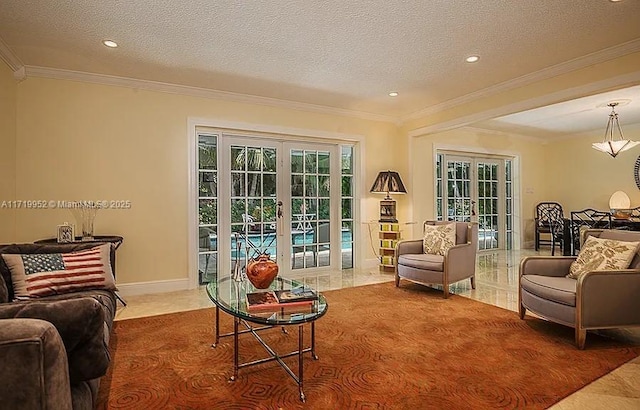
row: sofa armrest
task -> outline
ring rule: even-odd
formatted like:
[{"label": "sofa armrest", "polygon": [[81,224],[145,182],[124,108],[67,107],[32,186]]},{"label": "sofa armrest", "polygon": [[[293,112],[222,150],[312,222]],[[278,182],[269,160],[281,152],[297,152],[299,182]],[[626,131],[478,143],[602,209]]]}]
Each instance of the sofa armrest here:
[{"label": "sofa armrest", "polygon": [[414,239],[412,240],[403,240],[399,241],[396,245],[396,259],[399,255],[406,254],[420,254],[424,253],[423,243],[423,239]]},{"label": "sofa armrest", "polygon": [[62,339],[68,360],[69,376],[72,383],[89,380],[103,376],[106,372],[110,361],[108,347],[105,342],[105,331],[104,312],[99,302],[93,297],[53,300],[22,301],[0,305],[0,319],[21,318],[40,319],[52,323]]},{"label": "sofa armrest", "polygon": [[560,277],[566,276],[568,274],[571,263],[576,260],[576,256],[530,256],[522,259],[519,270],[520,276],[529,275],[534,275]]},{"label": "sofa armrest", "polygon": [[468,243],[451,246],[447,251],[445,257],[445,262],[447,266],[448,281],[450,283],[475,275],[476,257],[476,253],[475,244]]},{"label": "sofa armrest", "polygon": [[0,375],[0,402],[3,408],[22,409],[72,409],[72,403],[66,353],[61,338],[53,325],[46,321],[35,319],[1,319],[0,324]]},{"label": "sofa armrest", "polygon": [[580,311],[583,327],[619,327],[640,325],[640,274],[640,270],[630,269],[617,270],[595,271],[587,272],[578,279],[576,294],[578,302],[581,307]]}]

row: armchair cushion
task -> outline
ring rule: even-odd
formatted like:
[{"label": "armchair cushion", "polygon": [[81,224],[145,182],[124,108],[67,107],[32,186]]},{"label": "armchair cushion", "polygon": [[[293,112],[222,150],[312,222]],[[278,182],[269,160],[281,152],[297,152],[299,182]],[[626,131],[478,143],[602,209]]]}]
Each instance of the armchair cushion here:
[{"label": "armchair cushion", "polygon": [[426,254],[405,254],[399,256],[398,264],[405,266],[418,269],[434,271],[438,271],[442,272],[444,269],[444,256],[440,255]]},{"label": "armchair cushion", "polygon": [[108,346],[110,329],[106,320],[112,322],[112,317],[108,318],[101,300],[97,294],[94,298],[90,296],[56,300],[43,300],[13,303],[0,305],[0,319],[26,318],[43,320],[52,323],[63,342],[68,362],[69,380],[73,383],[88,380],[103,376],[106,372],[110,361]]},{"label": "armchair cushion", "polygon": [[87,289],[102,289],[115,290],[115,283],[110,262],[110,244],[104,244],[89,249],[67,253],[23,254],[2,254],[3,259],[10,271],[16,299],[23,299],[67,293]]},{"label": "armchair cushion", "polygon": [[522,275],[520,285],[522,289],[545,300],[549,300],[566,305],[576,307],[576,294],[577,280],[564,277],[536,275]]},{"label": "armchair cushion", "polygon": [[586,272],[597,270],[614,270],[627,269],[636,253],[640,244],[640,242],[630,242],[599,238],[588,235],[575,262],[572,263],[567,278],[577,279]]},{"label": "armchair cushion", "polygon": [[449,224],[429,225],[424,225],[423,249],[425,254],[441,255],[445,255],[448,249],[456,244],[456,223],[447,223]]}]

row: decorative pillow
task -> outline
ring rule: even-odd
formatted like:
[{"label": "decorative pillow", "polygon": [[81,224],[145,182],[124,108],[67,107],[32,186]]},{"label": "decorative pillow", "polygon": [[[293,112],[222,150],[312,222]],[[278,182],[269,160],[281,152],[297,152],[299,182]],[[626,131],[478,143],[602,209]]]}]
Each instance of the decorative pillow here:
[{"label": "decorative pillow", "polygon": [[33,254],[1,254],[11,273],[15,296],[17,300],[72,292],[89,289],[103,289],[116,290],[115,283],[110,262],[110,244],[105,244],[88,249],[69,253]]},{"label": "decorative pillow", "polygon": [[424,229],[425,229],[423,241],[423,247],[424,253],[428,254],[445,255],[446,251],[456,243],[456,223],[448,223],[450,224],[434,225],[425,225]]},{"label": "decorative pillow", "polygon": [[627,269],[638,249],[640,242],[628,242],[609,239],[604,239],[588,236],[582,247],[576,260],[571,264],[569,273],[566,277],[577,279],[586,272],[596,270],[608,270]]}]

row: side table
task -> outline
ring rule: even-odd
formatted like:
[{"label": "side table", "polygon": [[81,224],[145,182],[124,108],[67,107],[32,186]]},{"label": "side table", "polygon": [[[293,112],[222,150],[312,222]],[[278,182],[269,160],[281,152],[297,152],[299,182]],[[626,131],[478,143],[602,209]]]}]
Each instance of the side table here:
[{"label": "side table", "polygon": [[[117,250],[123,242],[124,238],[122,236],[110,235],[95,235],[92,240],[82,240],[82,237],[76,237],[74,243],[104,243],[108,242],[112,244],[114,252],[111,253],[111,264],[112,272],[115,279],[116,275],[115,250]],[[34,243],[39,244],[58,244],[57,238],[48,238],[34,241]],[[127,306],[125,300],[115,291],[116,298],[124,305],[122,306]]]}]

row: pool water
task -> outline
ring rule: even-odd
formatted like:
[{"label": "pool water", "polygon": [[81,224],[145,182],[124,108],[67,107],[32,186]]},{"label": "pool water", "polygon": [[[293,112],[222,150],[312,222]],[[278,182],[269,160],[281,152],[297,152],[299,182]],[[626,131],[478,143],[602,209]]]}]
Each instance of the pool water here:
[{"label": "pool water", "polygon": [[[262,236],[259,234],[248,234],[247,236],[251,244],[256,248],[272,255],[275,253],[276,236],[275,232],[271,233],[267,233]],[[314,231],[309,232],[296,232],[292,233],[292,245],[295,246],[308,244],[311,245],[314,243]],[[348,229],[343,229],[341,233],[341,248],[344,250],[348,250],[352,249],[352,234]],[[232,257],[236,258],[236,236],[233,235],[231,244],[232,248]],[[217,250],[217,236],[212,235],[210,238],[211,242],[211,250]],[[240,239],[241,244],[240,257],[244,259],[245,253],[244,239]],[[255,253],[250,250],[249,255]]]}]

